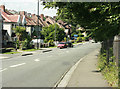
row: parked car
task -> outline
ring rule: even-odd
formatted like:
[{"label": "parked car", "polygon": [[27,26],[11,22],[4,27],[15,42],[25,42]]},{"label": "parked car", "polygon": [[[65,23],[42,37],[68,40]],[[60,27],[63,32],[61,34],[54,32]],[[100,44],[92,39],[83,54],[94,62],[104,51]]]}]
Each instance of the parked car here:
[{"label": "parked car", "polygon": [[57,48],[61,48],[59,49],[63,48],[67,48],[67,46],[66,42],[60,42],[59,44],[58,42]]},{"label": "parked car", "polygon": [[73,46],[72,42],[67,42],[66,41],[67,47],[73,47]]}]

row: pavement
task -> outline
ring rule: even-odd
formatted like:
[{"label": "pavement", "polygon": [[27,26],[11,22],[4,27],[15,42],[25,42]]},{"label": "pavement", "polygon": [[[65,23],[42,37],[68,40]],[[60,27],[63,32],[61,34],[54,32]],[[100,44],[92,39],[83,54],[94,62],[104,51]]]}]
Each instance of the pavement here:
[{"label": "pavement", "polygon": [[97,66],[97,59],[98,61],[97,57],[99,53],[99,47],[98,49],[90,53],[86,56],[80,59],[68,72],[57,86],[58,88],[61,87],[80,87],[78,88],[82,87],[81,89],[83,89],[84,86],[85,89],[88,88],[92,87],[90,88],[92,89],[93,86],[93,89],[99,89],[97,88],[106,89],[111,89],[111,88],[108,84],[106,80],[105,81],[101,73],[101,72],[98,71]]}]

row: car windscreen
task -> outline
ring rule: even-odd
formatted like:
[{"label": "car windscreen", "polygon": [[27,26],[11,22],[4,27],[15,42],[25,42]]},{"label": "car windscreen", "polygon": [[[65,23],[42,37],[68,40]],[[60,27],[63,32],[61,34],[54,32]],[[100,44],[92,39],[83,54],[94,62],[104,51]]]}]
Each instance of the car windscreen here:
[{"label": "car windscreen", "polygon": [[58,43],[61,44],[66,44],[64,43]]}]

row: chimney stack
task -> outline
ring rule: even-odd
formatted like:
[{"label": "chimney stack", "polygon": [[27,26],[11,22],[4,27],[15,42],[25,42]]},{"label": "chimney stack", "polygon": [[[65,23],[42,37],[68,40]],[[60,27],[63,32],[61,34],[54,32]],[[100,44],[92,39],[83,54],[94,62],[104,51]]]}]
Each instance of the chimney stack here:
[{"label": "chimney stack", "polygon": [[44,14],[41,14],[40,16],[43,21],[44,21]]},{"label": "chimney stack", "polygon": [[32,14],[32,17],[36,15],[34,14]]},{"label": "chimney stack", "polygon": [[48,18],[48,16],[45,16],[45,18]]},{"label": "chimney stack", "polygon": [[26,12],[24,11],[20,11],[20,15],[25,15]]},{"label": "chimney stack", "polygon": [[0,9],[5,12],[5,7],[6,6],[2,5],[1,4]]}]

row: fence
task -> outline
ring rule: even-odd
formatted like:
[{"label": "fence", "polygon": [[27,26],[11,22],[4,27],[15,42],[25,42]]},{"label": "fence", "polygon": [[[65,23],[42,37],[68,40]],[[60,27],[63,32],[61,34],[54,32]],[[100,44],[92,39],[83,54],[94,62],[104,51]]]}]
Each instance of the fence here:
[{"label": "fence", "polygon": [[113,53],[116,59],[117,66],[119,64],[120,58],[120,35],[118,35],[114,37],[113,49]]}]

